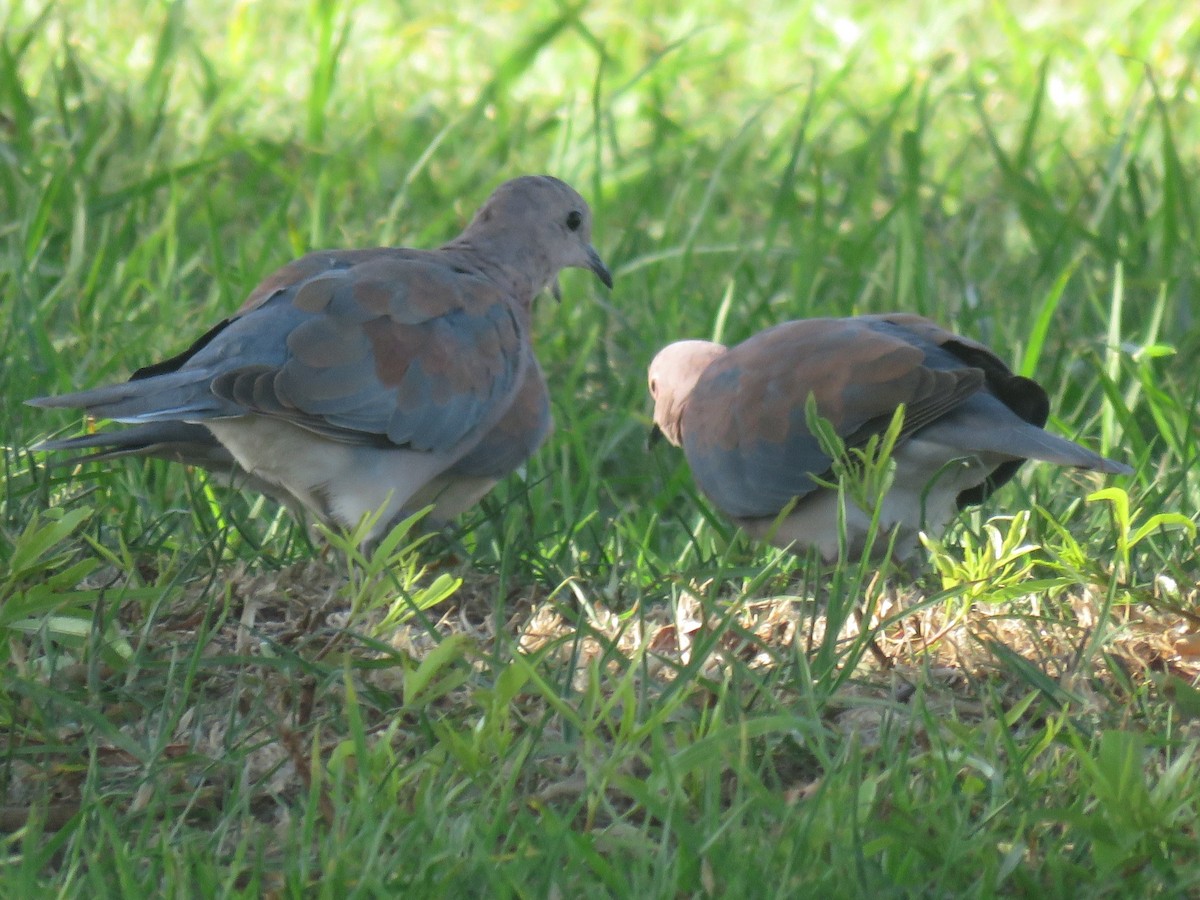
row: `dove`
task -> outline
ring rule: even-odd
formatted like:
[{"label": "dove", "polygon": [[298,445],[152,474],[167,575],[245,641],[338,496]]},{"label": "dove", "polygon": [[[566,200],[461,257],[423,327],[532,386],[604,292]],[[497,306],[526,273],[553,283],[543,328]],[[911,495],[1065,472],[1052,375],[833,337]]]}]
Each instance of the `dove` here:
[{"label": "dove", "polygon": [[567,184],[551,176],[523,176],[499,185],[459,236],[437,249],[381,248],[313,252],[280,268],[255,288],[237,313],[215,325],[179,355],[139,369],[124,383],[27,401],[33,406],[75,408],[131,427],[40,444],[35,450],[99,451],[81,458],[99,460],[128,455],[159,457],[201,467],[269,495],[297,511],[307,510],[331,527],[350,530],[368,513],[380,513],[365,542],[376,542],[398,520],[432,503],[434,520],[446,521],[476,503],[498,480],[520,466],[543,442],[551,426],[546,380],[533,354],[530,329],[532,299],[546,288],[559,298],[558,272],[571,267],[590,270],[610,289],[613,277],[591,243],[592,215],[585,200]]},{"label": "dove", "polygon": [[[850,449],[887,430],[898,407],[904,405],[903,426],[893,454],[894,479],[879,508],[882,533],[896,532],[891,556],[902,563],[915,552],[920,531],[939,536],[962,508],[982,502],[1030,459],[1111,474],[1130,474],[1131,468],[1043,430],[1050,409],[1047,394],[1034,380],[1014,374],[991,349],[911,313],[789,321],[767,329],[732,347],[706,341],[684,340],[665,346],[650,364],[648,376],[656,432],[683,450],[697,485],[713,504],[752,537],[800,553],[814,547],[827,563],[838,560],[838,494],[829,486],[832,462],[808,427],[805,410],[807,397]],[[846,530],[850,553],[863,553],[871,515],[846,502]]]},{"label": "dove", "polygon": [[[502,478],[519,468],[544,442],[552,428],[548,388],[540,367],[534,359],[516,396],[502,418],[469,453],[419,490],[406,505],[414,511],[433,506],[423,524],[432,528],[441,527],[476,504]],[[100,448],[100,452],[75,456],[58,462],[59,466],[100,461],[133,455],[161,458],[206,470],[240,488],[250,488],[271,497],[300,515],[304,504],[279,485],[260,479],[241,468],[234,458],[206,426],[178,421],[165,421],[40,443],[36,449],[47,451]]]}]

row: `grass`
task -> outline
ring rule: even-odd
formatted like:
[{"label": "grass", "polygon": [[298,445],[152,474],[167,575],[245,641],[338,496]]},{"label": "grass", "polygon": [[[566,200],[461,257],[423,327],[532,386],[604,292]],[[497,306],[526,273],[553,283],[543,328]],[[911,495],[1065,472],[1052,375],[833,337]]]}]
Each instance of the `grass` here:
[{"label": "grass", "polygon": [[[5,438],[0,520],[0,885],[5,896],[542,896],[1185,895],[1200,891],[1196,539],[1200,327],[1196,323],[1200,21],[1181,4],[1130,0],[1096,12],[1090,4],[686,4],[478,4],[448,13],[428,4],[121,3],[13,4],[0,10],[0,427]],[[80,421],[21,405],[24,398],[112,380],[173,352],[233,308],[268,271],[312,247],[439,243],[507,176],[547,170],[568,179],[593,202],[598,247],[617,275],[612,295],[569,273],[564,304],[537,303],[537,349],[551,382],[557,431],[522,476],[509,479],[453,533],[419,545],[399,533],[389,555],[348,571],[340,536],[313,536],[270,504],[162,463],[47,470],[28,446]],[[781,319],[893,310],[919,311],[990,345],[1051,391],[1053,429],[1136,465],[1137,475],[1111,481],[1037,465],[930,550],[928,568],[891,586],[856,560],[832,570],[747,543],[705,505],[676,453],[646,450],[645,365],[662,343],[684,336],[737,340]],[[898,660],[894,673],[875,669],[848,615],[863,600],[875,606],[877,638]]]}]

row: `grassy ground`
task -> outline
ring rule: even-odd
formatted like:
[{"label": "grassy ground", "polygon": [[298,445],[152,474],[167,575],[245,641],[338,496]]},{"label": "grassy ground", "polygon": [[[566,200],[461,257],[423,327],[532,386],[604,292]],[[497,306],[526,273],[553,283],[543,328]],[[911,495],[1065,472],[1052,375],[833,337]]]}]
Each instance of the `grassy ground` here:
[{"label": "grassy ground", "polygon": [[[0,507],[0,890],[4,896],[630,896],[1139,895],[1200,893],[1196,516],[1200,326],[1197,321],[1200,25],[1184,4],[1154,0],[1093,4],[688,3],[672,14],[660,4],[355,4],[79,2],[49,6],[0,6],[0,415],[5,467]],[[133,463],[49,472],[27,446],[80,420],[21,406],[23,398],[113,380],[177,350],[236,305],[264,273],[311,247],[438,243],[505,177],[544,170],[567,178],[593,202],[598,246],[617,276],[611,296],[582,272],[565,276],[566,301],[537,305],[537,348],[551,381],[557,432],[540,455],[448,536],[347,571],[344,551],[274,509],[175,466]],[[738,339],[781,319],[898,309],[921,312],[990,344],[1051,391],[1054,429],[1137,466],[1137,475],[1114,480],[1034,466],[932,550],[926,571],[888,585],[856,560],[831,570],[745,543],[699,499],[677,453],[646,450],[645,364],[663,342],[686,336]],[[898,667],[880,672],[847,617],[858,601],[875,605],[874,629]]]}]

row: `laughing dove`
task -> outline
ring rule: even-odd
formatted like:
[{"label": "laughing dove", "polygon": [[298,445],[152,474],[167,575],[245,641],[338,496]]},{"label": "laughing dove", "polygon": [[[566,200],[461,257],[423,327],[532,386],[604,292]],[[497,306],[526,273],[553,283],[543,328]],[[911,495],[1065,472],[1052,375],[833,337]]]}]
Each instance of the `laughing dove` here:
[{"label": "laughing dove", "polygon": [[[1114,474],[1128,474],[1132,469],[1043,430],[1049,407],[1046,392],[1033,380],[1015,375],[989,348],[943,329],[927,319],[908,313],[790,321],[764,331],[731,348],[705,341],[680,341],[660,350],[648,370],[656,427],[673,445],[682,446],[697,484],[715,505],[753,537],[801,551],[814,546],[827,562],[838,559],[838,493],[812,479],[829,480],[832,462],[806,424],[806,399],[813,396],[818,414],[827,420],[849,448],[859,446],[887,429],[899,404],[905,407],[902,433],[893,453],[894,482],[882,501],[880,523],[883,532],[898,530],[892,554],[901,561],[915,550],[919,530],[939,535],[962,507],[978,503],[1010,478],[1027,458]],[[847,535],[850,552],[862,552],[870,515],[847,502]]]},{"label": "laughing dove", "polygon": [[65,450],[101,449],[88,460],[134,454],[161,457],[204,467],[313,513],[330,526],[351,528],[367,513],[382,511],[366,541],[376,541],[399,518],[434,503],[433,519],[442,522],[469,507],[538,448],[551,427],[546,383],[531,346],[530,314],[533,297],[548,286],[558,295],[557,274],[566,267],[587,268],[611,288],[611,275],[590,242],[592,219],[587,203],[567,184],[548,176],[526,176],[502,184],[483,205],[463,233],[437,250],[394,248],[314,252],[279,269],[258,286],[235,315],[217,324],[179,356],[142,368],[123,384],[29,401],[34,406],[85,408],[90,415],[130,424],[128,429],[45,443],[38,449]]}]

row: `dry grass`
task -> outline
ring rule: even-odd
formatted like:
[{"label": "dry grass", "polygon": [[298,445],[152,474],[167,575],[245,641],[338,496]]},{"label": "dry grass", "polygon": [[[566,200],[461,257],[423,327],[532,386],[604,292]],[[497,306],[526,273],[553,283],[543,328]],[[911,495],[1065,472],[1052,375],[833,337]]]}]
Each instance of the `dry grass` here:
[{"label": "dry grass", "polygon": [[[312,771],[323,764],[345,735],[321,736],[320,722],[335,720],[347,702],[343,683],[302,676],[280,659],[380,661],[381,668],[353,667],[357,689],[402,699],[404,668],[394,664],[396,654],[417,666],[451,635],[469,639],[474,669],[483,670],[487,647],[502,646],[545,657],[582,692],[602,663],[613,678],[638,659],[645,677],[666,684],[696,661],[701,681],[720,683],[736,664],[753,669],[780,666],[796,649],[809,654],[825,635],[819,597],[791,595],[725,599],[717,609],[704,607],[712,585],[682,591],[673,609],[663,605],[626,617],[589,602],[586,630],[566,617],[562,603],[543,589],[528,587],[508,592],[499,636],[495,612],[498,579],[451,559],[464,584],[423,623],[412,619],[382,633],[374,631],[380,612],[355,618],[344,594],[345,574],[324,555],[265,573],[237,564],[219,587],[196,582],[151,624],[139,651],[163,662],[200,649],[198,697],[225,697],[225,705],[207,702],[182,710],[165,743],[141,706],[108,706],[102,711],[132,744],[161,744],[157,762],[177,782],[204,783],[191,800],[191,815],[215,813],[236,776],[267,824],[281,826],[292,802],[312,790]],[[1032,596],[998,609],[975,605],[964,613],[945,603],[928,605],[917,589],[885,586],[870,631],[891,663],[884,669],[872,655],[860,656],[853,679],[829,710],[829,725],[868,748],[877,745],[882,729],[911,731],[918,741],[931,716],[976,723],[995,712],[980,701],[980,683],[987,681],[1012,708],[1028,695],[1030,685],[1013,676],[1012,664],[996,658],[997,644],[1019,655],[1072,699],[1075,715],[1110,717],[1126,683],[1173,677],[1193,684],[1200,676],[1200,636],[1189,617],[1145,607],[1120,607],[1100,658],[1084,654],[1103,605],[1095,591],[1084,589],[1053,601],[1074,611],[1071,619],[1041,614],[1042,598]],[[108,792],[130,794],[129,812],[138,812],[145,762],[111,739],[84,746],[81,727],[58,732],[59,747],[6,741],[3,750],[20,754],[0,821],[10,831],[27,819],[36,796],[45,800],[44,779],[55,780],[44,826],[52,831],[78,812],[89,752],[94,754]],[[549,804],[586,784],[566,746],[556,759],[542,758],[542,779],[529,786],[530,796]],[[48,688],[73,689],[93,678],[119,679],[119,673],[76,664],[55,672],[44,681]],[[367,726],[367,736],[391,741],[398,755],[416,741],[410,728],[382,714]],[[435,714],[455,718],[474,708],[469,685],[437,698]],[[530,722],[547,717],[547,698],[530,691],[515,701],[519,716]],[[241,769],[224,780],[210,776],[214,764],[228,756],[232,742],[242,744]],[[693,647],[707,633],[721,635],[702,660],[693,659]],[[924,698],[920,715],[906,716],[906,704],[919,688]],[[844,626],[838,640],[852,642],[859,629],[853,620]],[[136,633],[144,625],[133,608],[124,625]],[[1200,739],[1200,719],[1182,725]],[[1194,592],[1174,600],[1196,609]],[[780,705],[795,704],[796,697],[779,696]],[[555,593],[570,597],[569,583]]]}]

